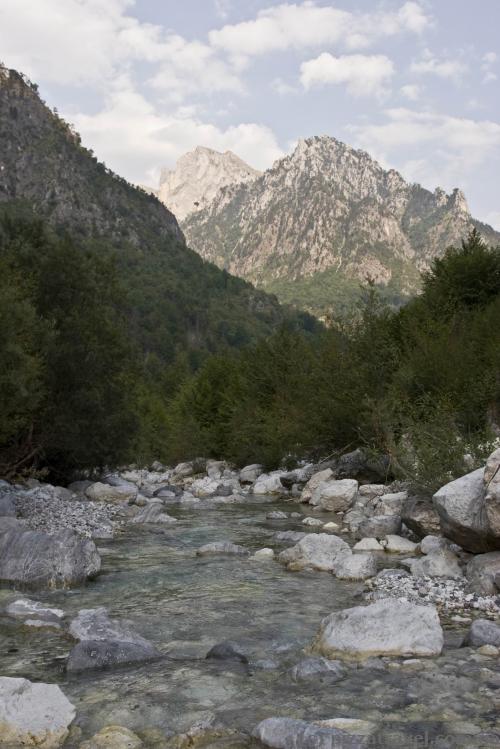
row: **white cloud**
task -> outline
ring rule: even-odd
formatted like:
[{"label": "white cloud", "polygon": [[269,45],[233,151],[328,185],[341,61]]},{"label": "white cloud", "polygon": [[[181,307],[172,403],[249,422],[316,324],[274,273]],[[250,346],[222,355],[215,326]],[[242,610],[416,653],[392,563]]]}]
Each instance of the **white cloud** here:
[{"label": "white cloud", "polygon": [[498,57],[497,53],[493,52],[489,52],[485,54],[484,54],[482,59],[485,64],[485,65],[489,65],[493,64],[497,61]]},{"label": "white cloud", "polygon": [[356,143],[367,150],[385,163],[400,168],[405,176],[430,186],[442,184],[450,188],[456,184],[465,186],[469,177],[474,175],[480,166],[495,159],[500,160],[500,123],[487,120],[477,120],[456,117],[430,112],[419,112],[405,108],[385,110],[386,121],[381,124],[352,125],[349,129]]},{"label": "white cloud", "polygon": [[223,20],[226,20],[228,16],[231,9],[232,4],[231,0],[214,0],[214,8],[217,16]]},{"label": "white cloud", "polygon": [[468,69],[468,65],[457,59],[439,59],[431,55],[430,51],[426,51],[420,61],[413,62],[411,66],[411,72],[418,74],[429,74],[444,78],[452,78],[458,81]]},{"label": "white cloud", "polygon": [[243,123],[222,129],[213,124],[202,121],[191,107],[182,107],[170,113],[161,113],[128,83],[125,79],[110,96],[105,107],[96,114],[74,113],[68,116],[82,135],[84,144],[92,148],[113,170],[138,183],[157,182],[159,167],[173,165],[179,156],[198,145],[203,145],[220,150],[230,149],[257,168],[266,168],[283,154],[271,129],[257,123]]},{"label": "white cloud", "polygon": [[365,48],[381,38],[406,32],[421,33],[431,22],[418,2],[406,2],[395,12],[353,13],[330,6],[319,6],[310,0],[300,3],[286,3],[261,10],[255,19],[225,26],[209,33],[210,44],[237,58],[241,63],[246,58],[291,49],[305,49],[338,44],[351,50]]},{"label": "white cloud", "polygon": [[415,101],[418,100],[421,94],[421,87],[416,84],[407,84],[402,86],[400,90],[402,95],[407,99],[411,101]]},{"label": "white cloud", "polygon": [[349,92],[356,96],[379,95],[384,92],[385,86],[394,74],[394,66],[391,60],[383,55],[368,56],[362,55],[350,55],[335,57],[328,53],[324,53],[316,58],[302,63],[300,79],[305,89],[330,84],[345,84]]},{"label": "white cloud", "polygon": [[281,96],[298,93],[298,89],[285,81],[281,77],[277,77],[272,80],[270,85],[273,90]]}]

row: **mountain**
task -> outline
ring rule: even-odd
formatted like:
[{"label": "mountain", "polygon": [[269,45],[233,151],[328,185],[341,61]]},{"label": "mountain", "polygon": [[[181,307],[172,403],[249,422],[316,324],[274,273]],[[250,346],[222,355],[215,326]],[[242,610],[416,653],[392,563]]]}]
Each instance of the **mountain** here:
[{"label": "mountain", "polygon": [[223,153],[204,147],[197,147],[192,151],[185,154],[178,161],[174,170],[162,170],[158,192],[159,199],[175,213],[179,220],[184,220],[189,214],[204,209],[215,197],[221,188],[231,185],[236,185],[253,181],[262,174],[251,167],[229,150]]},{"label": "mountain", "polygon": [[[291,316],[278,303],[276,299],[204,261],[188,247],[175,217],[155,196],[133,186],[113,173],[82,145],[78,134],[40,99],[36,86],[16,71],[0,66],[0,206],[27,208],[49,224],[58,233],[68,232],[81,245],[115,257],[128,315],[131,335],[147,353],[154,353],[164,361],[172,360],[180,350],[214,350],[226,345],[241,345],[258,336],[266,335]],[[302,321],[295,315],[294,319],[300,326]]]},{"label": "mountain", "polygon": [[433,192],[406,181],[396,170],[385,170],[364,151],[357,150],[331,137],[322,136],[301,140],[292,154],[278,161],[260,177],[250,183],[223,187],[209,205],[186,218],[181,224],[190,245],[205,258],[261,287],[274,292],[284,301],[297,303],[318,313],[348,305],[363,279],[371,278],[396,298],[415,292],[419,284],[420,273],[449,245],[458,243],[476,225],[488,242],[499,243],[500,234],[472,218],[463,193],[456,188],[449,196],[439,187]]}]

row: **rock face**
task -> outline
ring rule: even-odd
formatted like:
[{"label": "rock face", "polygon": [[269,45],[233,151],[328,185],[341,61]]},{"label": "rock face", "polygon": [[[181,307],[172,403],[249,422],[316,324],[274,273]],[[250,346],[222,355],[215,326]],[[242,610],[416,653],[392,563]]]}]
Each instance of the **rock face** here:
[{"label": "rock face", "polygon": [[101,559],[93,541],[79,538],[74,532],[67,530],[52,535],[42,532],[14,528],[0,534],[0,580],[17,584],[28,588],[67,587],[84,583],[87,579],[95,577],[100,570]]},{"label": "rock face", "polygon": [[268,718],[260,723],[252,733],[264,746],[276,749],[362,749],[366,743],[359,737],[351,735],[337,728],[326,727],[300,720],[296,720],[289,718]]},{"label": "rock face", "polygon": [[155,659],[160,655],[154,645],[134,631],[126,621],[110,619],[105,608],[87,609],[80,611],[77,618],[71,622],[69,631],[72,636],[80,641],[70,653],[66,668],[68,672],[78,672],[94,669],[108,668],[126,664],[135,663]]},{"label": "rock face", "polygon": [[329,534],[308,534],[294,546],[282,552],[279,556],[279,560],[286,565],[288,569],[296,571],[306,568],[327,571],[334,571],[338,563],[346,556],[351,556],[351,551],[347,543],[337,536]]},{"label": "rock face", "polygon": [[[284,301],[291,301],[301,281],[309,292],[309,298],[314,299],[314,276],[334,280],[331,300],[333,304],[339,280],[353,284],[369,276],[384,285],[393,280],[403,292],[413,291],[419,284],[419,272],[429,267],[431,261],[449,245],[458,243],[476,225],[494,245],[500,238],[494,230],[472,219],[463,194],[458,189],[448,196],[439,188],[433,193],[407,181],[395,170],[386,171],[364,151],[357,150],[327,135],[300,140],[292,154],[278,161],[258,179],[236,186],[229,186],[220,191],[211,203],[182,222],[183,229],[190,245],[205,258],[248,280],[278,292]],[[310,309],[319,311],[312,301]]]},{"label": "rock face", "polygon": [[433,497],[434,505],[439,515],[442,534],[469,551],[476,553],[492,551],[500,548],[500,497],[500,482],[497,487],[498,467],[500,463],[500,453],[496,450],[488,461],[488,473],[482,467],[443,486]]},{"label": "rock face", "polygon": [[15,747],[37,747],[41,749],[54,749],[62,745],[68,734],[69,727],[75,717],[75,709],[58,686],[52,684],[36,683],[20,678],[0,677],[0,746]]},{"label": "rock face", "polygon": [[367,606],[360,606],[332,613],[322,621],[313,649],[326,657],[338,655],[364,657],[384,655],[389,656],[413,655],[418,656],[431,656],[440,654],[443,646],[443,633],[435,607],[416,605],[407,601],[402,602],[389,599],[383,599]]},{"label": "rock face", "polygon": [[201,210],[207,207],[223,187],[243,184],[251,182],[262,174],[250,166],[232,152],[228,151],[221,153],[212,149],[200,146],[182,156],[178,161],[174,170],[161,170],[158,196],[161,201],[179,220],[183,220],[190,214]]}]

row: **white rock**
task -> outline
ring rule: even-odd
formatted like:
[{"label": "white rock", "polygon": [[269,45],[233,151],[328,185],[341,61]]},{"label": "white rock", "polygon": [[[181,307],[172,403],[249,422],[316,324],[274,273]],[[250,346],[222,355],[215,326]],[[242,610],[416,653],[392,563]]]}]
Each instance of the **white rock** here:
[{"label": "white rock", "polygon": [[370,499],[381,496],[385,493],[386,487],[382,484],[368,484],[359,486],[358,492],[359,496]]},{"label": "white rock", "polygon": [[361,553],[343,556],[335,568],[334,573],[337,578],[343,580],[359,581],[367,579],[374,576],[377,572],[377,568],[376,557],[370,553]]},{"label": "white rock", "polygon": [[264,469],[262,465],[258,464],[253,464],[246,466],[240,471],[239,478],[240,482],[244,484],[249,484],[253,483],[264,473]]},{"label": "white rock", "polygon": [[386,598],[369,605],[350,608],[332,613],[321,622],[319,633],[312,648],[326,657],[342,655],[366,657],[382,655],[389,656],[431,656],[440,654],[443,646],[443,633],[436,608],[432,606],[421,606],[409,602]]},{"label": "white rock", "polygon": [[285,473],[280,471],[278,472],[274,472],[270,474],[261,474],[251,489],[254,495],[278,494],[282,494],[287,492],[281,483],[280,477]]},{"label": "white rock", "polygon": [[268,560],[273,559],[275,555],[273,549],[269,548],[263,548],[256,551],[250,558],[257,561],[264,561]]},{"label": "white rock", "polygon": [[132,484],[113,486],[99,482],[95,482],[88,487],[85,491],[85,495],[90,499],[94,501],[102,501],[111,503],[125,501],[133,501],[137,498],[138,491],[137,487]]},{"label": "white rock", "polygon": [[341,558],[350,555],[351,551],[347,543],[337,536],[329,534],[321,533],[317,534],[308,534],[294,546],[282,552],[279,556],[279,560],[287,565],[288,569],[296,571],[307,568],[321,570],[334,571]]},{"label": "white rock", "polygon": [[302,491],[300,501],[306,503],[310,501],[312,497],[313,493],[318,487],[322,483],[329,480],[333,477],[333,471],[330,469],[326,469],[313,474],[312,476],[306,484]]},{"label": "white rock", "polygon": [[33,683],[25,679],[17,678],[0,677],[0,745],[15,746],[35,746],[41,749],[54,749],[61,746],[67,737],[70,726],[75,717],[75,709],[56,684]]},{"label": "white rock", "polygon": [[353,546],[353,551],[382,551],[385,549],[376,538],[363,538]]},{"label": "white rock", "polygon": [[321,483],[314,491],[311,498],[310,503],[332,512],[347,511],[352,505],[356,497],[358,488],[358,481],[351,479],[344,479],[342,480],[333,480]]},{"label": "white rock", "polygon": [[400,492],[396,493],[392,493],[384,494],[377,499],[375,510],[375,515],[400,515],[404,504],[407,498],[407,492]]},{"label": "white rock", "polygon": [[344,718],[336,718],[332,719],[315,721],[316,725],[328,728],[335,728],[357,736],[369,736],[377,730],[377,724],[373,722],[360,719]]},{"label": "white rock", "polygon": [[323,526],[323,530],[335,531],[339,529],[341,527],[336,523],[332,521],[325,523]]},{"label": "white rock", "polygon": [[323,521],[318,518],[311,517],[307,517],[302,520],[302,524],[313,527],[319,527],[323,526]]},{"label": "white rock", "polygon": [[463,578],[463,573],[456,555],[449,548],[438,548],[420,559],[410,560],[409,565],[411,572],[414,577],[444,577],[458,579]]},{"label": "white rock", "polygon": [[418,545],[410,540],[397,535],[390,534],[385,536],[385,539],[381,542],[386,552],[400,554],[415,553]]},{"label": "white rock", "polygon": [[36,619],[45,621],[56,622],[64,618],[64,611],[56,608],[50,608],[36,601],[28,599],[20,599],[13,602],[8,605],[6,611],[9,616],[24,618]]}]

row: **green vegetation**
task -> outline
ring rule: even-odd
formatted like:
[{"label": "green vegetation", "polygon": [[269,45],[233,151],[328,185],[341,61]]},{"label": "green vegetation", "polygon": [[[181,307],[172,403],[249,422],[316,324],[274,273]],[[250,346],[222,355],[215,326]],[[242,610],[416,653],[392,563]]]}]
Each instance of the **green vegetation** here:
[{"label": "green vegetation", "polygon": [[310,338],[285,328],[270,338],[238,353],[209,359],[193,377],[186,379],[168,407],[167,418],[169,437],[167,454],[170,459],[184,458],[203,453],[231,459],[239,463],[262,461],[272,467],[286,455],[291,459],[330,453],[362,444],[370,450],[390,454],[394,476],[412,479],[421,489],[430,491],[482,459],[490,447],[492,424],[500,421],[500,250],[487,247],[475,231],[460,249],[449,249],[423,278],[423,293],[398,312],[383,302],[374,286],[369,284],[358,316],[342,330],[330,329]]}]

